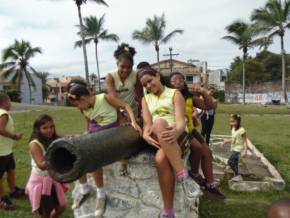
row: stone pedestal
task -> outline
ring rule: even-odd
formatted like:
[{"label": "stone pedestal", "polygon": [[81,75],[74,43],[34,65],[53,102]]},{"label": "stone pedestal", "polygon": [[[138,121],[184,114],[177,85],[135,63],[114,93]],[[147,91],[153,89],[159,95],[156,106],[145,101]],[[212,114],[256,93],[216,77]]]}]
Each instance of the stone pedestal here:
[{"label": "stone pedestal", "polygon": [[[105,186],[108,195],[106,212],[103,218],[158,218],[163,206],[161,194],[155,165],[154,154],[144,152],[129,160],[128,176],[120,176],[120,162],[115,163],[104,168]],[[190,201],[185,197],[180,185],[176,183],[175,199],[174,203],[177,214],[176,218],[198,218],[198,209],[199,199],[195,199]],[[75,218],[94,218],[95,202],[96,202],[95,195],[90,198],[79,208],[74,211]],[[77,182],[73,193],[73,197],[79,194],[79,186]],[[96,189],[92,177],[89,177],[89,183]]]}]

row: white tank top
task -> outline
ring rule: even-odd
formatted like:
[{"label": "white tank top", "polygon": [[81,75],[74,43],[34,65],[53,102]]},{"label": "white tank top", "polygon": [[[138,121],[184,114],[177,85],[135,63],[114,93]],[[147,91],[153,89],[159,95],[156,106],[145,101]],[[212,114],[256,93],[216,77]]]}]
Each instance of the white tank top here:
[{"label": "white tank top", "polygon": [[132,71],[128,77],[124,82],[122,82],[119,75],[118,70],[117,70],[112,73],[111,74],[114,80],[115,89],[118,97],[119,98],[127,103],[132,107],[135,117],[137,117],[138,113],[138,109],[136,97],[136,90],[135,90],[137,79],[137,71],[133,70]]},{"label": "white tank top", "polygon": [[[41,170],[37,165],[33,158],[31,158],[31,162],[32,170],[33,172],[40,176],[45,176],[49,175],[47,170]],[[37,144],[41,149],[44,156],[46,152],[45,151],[44,147],[39,141],[35,139],[36,140],[31,141],[31,143],[34,143]]]}]

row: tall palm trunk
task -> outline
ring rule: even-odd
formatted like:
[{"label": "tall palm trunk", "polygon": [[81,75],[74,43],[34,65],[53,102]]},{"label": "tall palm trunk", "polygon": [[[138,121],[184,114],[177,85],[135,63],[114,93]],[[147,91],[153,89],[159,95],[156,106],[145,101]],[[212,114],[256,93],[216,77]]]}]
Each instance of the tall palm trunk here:
[{"label": "tall palm trunk", "polygon": [[82,19],[81,10],[81,6],[79,5],[77,5],[78,9],[78,13],[80,25],[80,31],[82,42],[83,53],[84,57],[85,71],[85,75],[87,83],[89,84],[89,74],[88,65],[87,54],[85,42],[84,29]]},{"label": "tall palm trunk", "polygon": [[97,68],[98,82],[98,87],[100,93],[101,91],[101,83],[100,78],[101,80],[100,75],[99,63],[98,56],[98,41],[95,41],[95,48],[96,58]]},{"label": "tall palm trunk", "polygon": [[155,44],[155,49],[157,53],[157,60],[159,73],[161,73],[160,70],[161,70],[160,65],[160,61],[159,50],[159,46],[157,42]]},{"label": "tall palm trunk", "polygon": [[286,71],[285,57],[284,40],[284,34],[282,34],[280,35],[281,39],[281,48],[282,64],[282,95],[284,99],[285,103],[288,103],[288,99],[286,87],[285,81]]},{"label": "tall palm trunk", "polygon": [[245,106],[245,80],[246,68],[245,64],[247,56],[245,52],[244,52],[243,56],[242,67],[242,81],[243,97],[243,103]]}]

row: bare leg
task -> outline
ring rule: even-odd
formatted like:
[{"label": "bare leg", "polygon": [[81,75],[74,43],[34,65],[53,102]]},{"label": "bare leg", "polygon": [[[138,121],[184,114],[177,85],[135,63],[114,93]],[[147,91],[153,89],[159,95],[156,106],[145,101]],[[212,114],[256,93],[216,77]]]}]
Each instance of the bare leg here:
[{"label": "bare leg", "polygon": [[3,181],[3,179],[0,179],[0,197],[1,199],[4,195]]},{"label": "bare leg", "polygon": [[212,161],[213,161],[212,152],[208,145],[207,144],[203,144],[202,147],[202,152],[203,156],[202,157],[201,164],[202,170],[207,181],[207,183],[209,183],[210,184],[214,182],[213,170],[213,166]]},{"label": "bare leg", "polygon": [[173,170],[163,150],[161,149],[159,150],[158,150],[155,157],[160,186],[162,194],[164,205],[164,209],[173,209],[174,192],[175,184],[175,179],[174,175]]},{"label": "bare leg", "polygon": [[98,188],[102,188],[103,186],[103,170],[101,167],[99,170],[98,168],[95,172],[94,177],[96,185]]},{"label": "bare leg", "polygon": [[65,207],[59,207],[54,210],[53,211],[51,215],[51,218],[56,218],[60,217],[61,214],[65,211]]},{"label": "bare leg", "polygon": [[11,193],[15,191],[16,184],[15,183],[15,170],[10,170],[9,172],[8,170],[7,176],[7,180],[9,188]]},{"label": "bare leg", "polygon": [[166,128],[168,125],[167,121],[166,121],[163,119],[158,119],[154,122],[153,127],[153,131],[154,133],[157,137],[159,144],[160,142],[161,147],[166,155],[171,165],[174,169],[176,172],[180,172],[185,169],[183,162],[181,158],[181,151],[180,147],[177,142],[177,140],[175,143],[171,144],[163,140],[161,136],[161,133],[166,130]]},{"label": "bare leg", "polygon": [[190,160],[191,172],[194,174],[198,174],[199,170],[199,167],[202,156],[202,146],[196,139],[192,139],[191,142],[191,153],[189,159]]},{"label": "bare leg", "polygon": [[84,184],[87,183],[87,178],[85,174],[84,176],[83,176],[79,178],[79,182],[80,184]]}]

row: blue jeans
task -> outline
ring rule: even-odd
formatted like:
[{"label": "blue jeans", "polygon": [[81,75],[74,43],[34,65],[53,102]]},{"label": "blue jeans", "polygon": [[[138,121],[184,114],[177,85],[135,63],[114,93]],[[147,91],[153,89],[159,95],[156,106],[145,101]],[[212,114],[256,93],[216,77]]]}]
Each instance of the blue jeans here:
[{"label": "blue jeans", "polygon": [[228,160],[228,164],[234,172],[235,176],[241,175],[240,174],[239,169],[239,165],[240,157],[241,153],[239,152],[233,151],[232,150],[231,155]]}]

